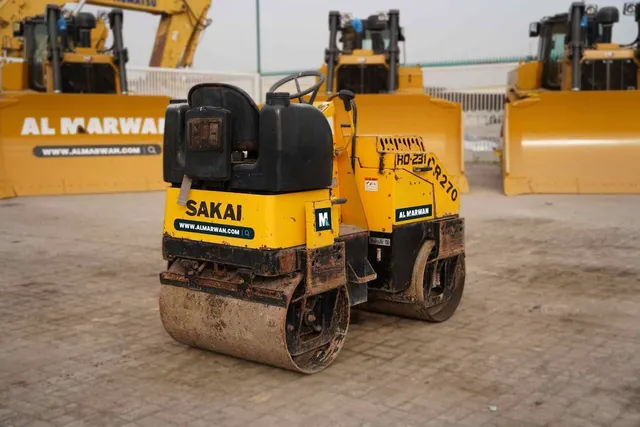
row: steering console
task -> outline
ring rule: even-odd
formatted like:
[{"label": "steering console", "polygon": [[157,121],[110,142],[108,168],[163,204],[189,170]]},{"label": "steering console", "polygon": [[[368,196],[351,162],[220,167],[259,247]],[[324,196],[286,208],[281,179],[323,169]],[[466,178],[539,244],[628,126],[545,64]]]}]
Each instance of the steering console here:
[{"label": "steering console", "polygon": [[[324,74],[318,71],[305,71],[287,76],[273,84],[270,88],[268,92],[276,92],[278,88],[291,81],[295,81],[297,92],[289,95],[289,99],[298,99],[300,103],[304,103],[302,97],[308,94],[312,94],[307,104],[313,104],[314,101],[320,88],[325,81],[325,77]],[[301,90],[298,79],[303,77],[318,77],[319,81],[314,84],[310,87],[304,90]]]}]

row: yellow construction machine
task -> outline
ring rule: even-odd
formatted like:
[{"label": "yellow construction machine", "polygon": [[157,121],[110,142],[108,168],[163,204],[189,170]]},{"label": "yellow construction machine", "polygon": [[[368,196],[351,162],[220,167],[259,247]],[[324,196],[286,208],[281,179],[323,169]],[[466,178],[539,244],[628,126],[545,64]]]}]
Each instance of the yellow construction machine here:
[{"label": "yellow construction machine", "polygon": [[[468,191],[468,184],[464,169],[463,118],[462,105],[435,98],[424,92],[422,67],[401,65],[399,43],[406,41],[399,23],[399,10],[394,10],[369,16],[366,21],[334,10],[329,13],[329,45],[325,52],[325,63],[319,70],[327,76],[317,99],[322,100],[344,89],[358,94],[359,111],[362,116],[358,121],[358,133],[363,134],[393,134],[402,133],[422,136],[429,149],[438,156],[450,173],[450,178],[464,193]],[[338,46],[338,34],[340,34],[341,47]]]},{"label": "yellow construction machine", "polygon": [[[128,92],[126,65],[129,56],[123,42],[123,9],[161,15],[149,66],[155,67],[178,68],[191,66],[201,32],[211,22],[206,17],[211,0],[82,0],[73,12],[60,10],[67,0],[53,0],[47,5],[39,1],[18,0],[0,2],[0,192],[0,198],[21,195],[59,194],[159,190],[167,187],[162,178],[161,149],[165,110],[171,98],[163,96],[138,96]],[[85,4],[117,7],[109,13],[100,13],[96,16],[81,11]],[[114,44],[106,49],[105,44],[111,34]]]},{"label": "yellow construction machine", "polygon": [[[638,85],[640,46],[640,36],[629,45],[612,44],[613,25],[619,21],[619,10],[614,7],[598,7],[580,2],[573,2],[568,13],[558,14],[530,24],[530,37],[539,37],[537,59],[522,64],[509,73],[503,133],[503,151],[501,159],[505,194],[546,193],[580,194],[589,193],[640,193],[640,177],[634,159],[640,155],[640,124],[634,118],[637,111],[640,115],[640,93]],[[627,2],[624,6],[624,14],[634,16],[640,31],[640,4]]]},{"label": "yellow construction machine", "polygon": [[170,101],[170,97],[127,95],[126,65],[129,57],[122,38],[123,12],[114,8],[108,16],[114,43],[109,51],[98,51],[95,47],[96,16],[85,12],[66,17],[58,5],[47,5],[45,14],[32,16],[12,23],[12,41],[3,47],[18,46],[23,57],[17,58],[16,51],[7,49],[12,54],[0,59],[1,86],[0,97],[0,197],[58,194],[159,190],[167,187],[162,178],[161,150],[165,110]]},{"label": "yellow construction machine", "polygon": [[[433,322],[444,322],[454,314],[461,300],[465,279],[464,219],[459,216],[460,188],[449,179],[448,170],[419,134],[357,134],[361,120],[367,120],[354,93],[343,89],[323,102],[314,101],[326,77],[316,70],[286,77],[271,87],[260,109],[244,91],[226,84],[200,84],[191,88],[186,101],[173,103],[167,109],[164,145],[164,179],[168,182],[162,248],[168,267],[160,275],[160,318],[168,334],[180,343],[308,374],[321,371],[333,362],[345,341],[353,305],[373,311]],[[319,79],[312,87],[293,94],[277,90],[288,82],[309,76]]]}]

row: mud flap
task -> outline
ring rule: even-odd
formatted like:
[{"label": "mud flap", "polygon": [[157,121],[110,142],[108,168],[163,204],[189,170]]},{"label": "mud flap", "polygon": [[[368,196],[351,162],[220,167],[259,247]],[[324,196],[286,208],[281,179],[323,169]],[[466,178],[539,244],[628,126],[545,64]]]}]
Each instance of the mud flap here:
[{"label": "mud flap", "polygon": [[[355,100],[357,108],[357,134],[362,135],[369,134],[418,135],[422,136],[426,144],[427,151],[432,152],[437,156],[460,189],[464,194],[469,192],[468,182],[464,170],[464,148],[462,118],[462,109],[459,104],[435,98],[423,93],[407,94],[357,94]],[[341,123],[348,123],[346,112],[341,108],[337,108],[336,113]],[[326,94],[318,94],[317,101],[326,100]]]},{"label": "mud flap", "polygon": [[636,160],[640,157],[640,122],[636,119],[640,109],[640,91],[582,92],[543,92],[540,96],[507,104],[505,110],[505,126],[502,165],[504,193],[510,195],[533,193],[552,194],[640,194],[640,177]]},{"label": "mud flap", "polygon": [[162,153],[165,110],[171,98],[162,96],[80,95],[70,94],[19,93],[6,95],[0,102],[0,197],[39,195],[103,193],[161,190],[165,188],[162,172]]}]

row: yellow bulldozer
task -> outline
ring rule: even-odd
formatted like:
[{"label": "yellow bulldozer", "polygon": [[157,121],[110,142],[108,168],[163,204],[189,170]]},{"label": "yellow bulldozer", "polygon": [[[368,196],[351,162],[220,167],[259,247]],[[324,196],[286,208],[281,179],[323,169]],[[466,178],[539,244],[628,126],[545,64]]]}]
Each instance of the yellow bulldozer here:
[{"label": "yellow bulldozer", "polygon": [[[640,47],[640,36],[629,45],[612,43],[613,26],[619,21],[619,10],[615,7],[599,7],[581,2],[573,2],[568,12],[547,17],[530,25],[529,36],[539,38],[537,59],[522,64],[509,73],[506,97],[501,163],[504,193],[510,195],[533,193],[594,194],[602,193],[621,194],[640,193],[640,177],[634,159],[640,155],[640,124],[633,119],[635,110],[640,113],[640,92],[638,86]],[[634,16],[640,31],[640,5],[636,3],[625,3],[623,14]]]},{"label": "yellow bulldozer", "polygon": [[[174,102],[167,108],[164,147],[164,178],[167,183],[162,251],[168,267],[160,275],[159,315],[168,334],[180,343],[307,374],[320,372],[332,363],[342,348],[349,326],[352,307],[431,322],[446,322],[460,305],[465,281],[464,218],[459,216],[460,187],[450,180],[442,180],[449,172],[421,135],[357,133],[368,113],[359,111],[358,94],[342,89],[324,101],[315,101],[326,76],[316,70],[287,77],[270,88],[260,109],[242,89],[226,84],[202,84],[192,87],[185,102]],[[307,77],[318,78],[313,86],[295,93],[278,91],[285,83]]]},{"label": "yellow bulldozer", "polygon": [[318,95],[318,100],[323,100],[343,89],[358,94],[359,111],[362,116],[358,121],[358,133],[363,134],[392,134],[403,133],[421,136],[431,151],[437,154],[450,173],[448,179],[458,186],[464,194],[468,189],[468,182],[464,170],[463,114],[461,104],[432,97],[425,92],[421,66],[407,66],[400,63],[399,42],[405,42],[403,30],[399,22],[399,10],[391,10],[372,15],[364,20],[335,10],[329,13],[329,45],[325,52],[325,61],[320,70],[327,77]]},{"label": "yellow bulldozer", "polygon": [[[123,10],[117,7],[106,14],[95,15],[81,11],[83,4],[110,5],[162,15],[150,62],[152,66],[181,67],[190,66],[200,33],[207,23],[205,19],[209,1],[179,2],[156,0],[126,3],[115,0],[83,0],[72,13],[59,7],[67,2],[47,4],[20,1],[0,3],[0,38],[2,53],[0,61],[0,197],[157,190],[167,188],[162,179],[161,152],[165,110],[170,101],[169,96],[143,96],[129,93],[126,64],[129,56],[123,40]],[[104,47],[109,35],[113,38],[113,46]],[[37,7],[45,9],[43,14],[36,14]]]}]

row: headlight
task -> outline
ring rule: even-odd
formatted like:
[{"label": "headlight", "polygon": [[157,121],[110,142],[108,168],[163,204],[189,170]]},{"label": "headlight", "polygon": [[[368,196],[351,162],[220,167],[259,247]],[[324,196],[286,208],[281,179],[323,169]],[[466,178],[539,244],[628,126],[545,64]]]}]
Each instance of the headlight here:
[{"label": "headlight", "polygon": [[598,9],[598,6],[594,4],[587,4],[585,8],[585,14],[588,16],[594,16],[596,13]]},{"label": "headlight", "polygon": [[341,26],[344,27],[345,27],[350,24],[353,18],[353,15],[350,13],[345,13],[341,15]]},{"label": "headlight", "polygon": [[635,15],[636,5],[636,3],[632,2],[627,2],[629,3],[625,3],[623,7],[623,14],[627,16],[631,16]]}]

